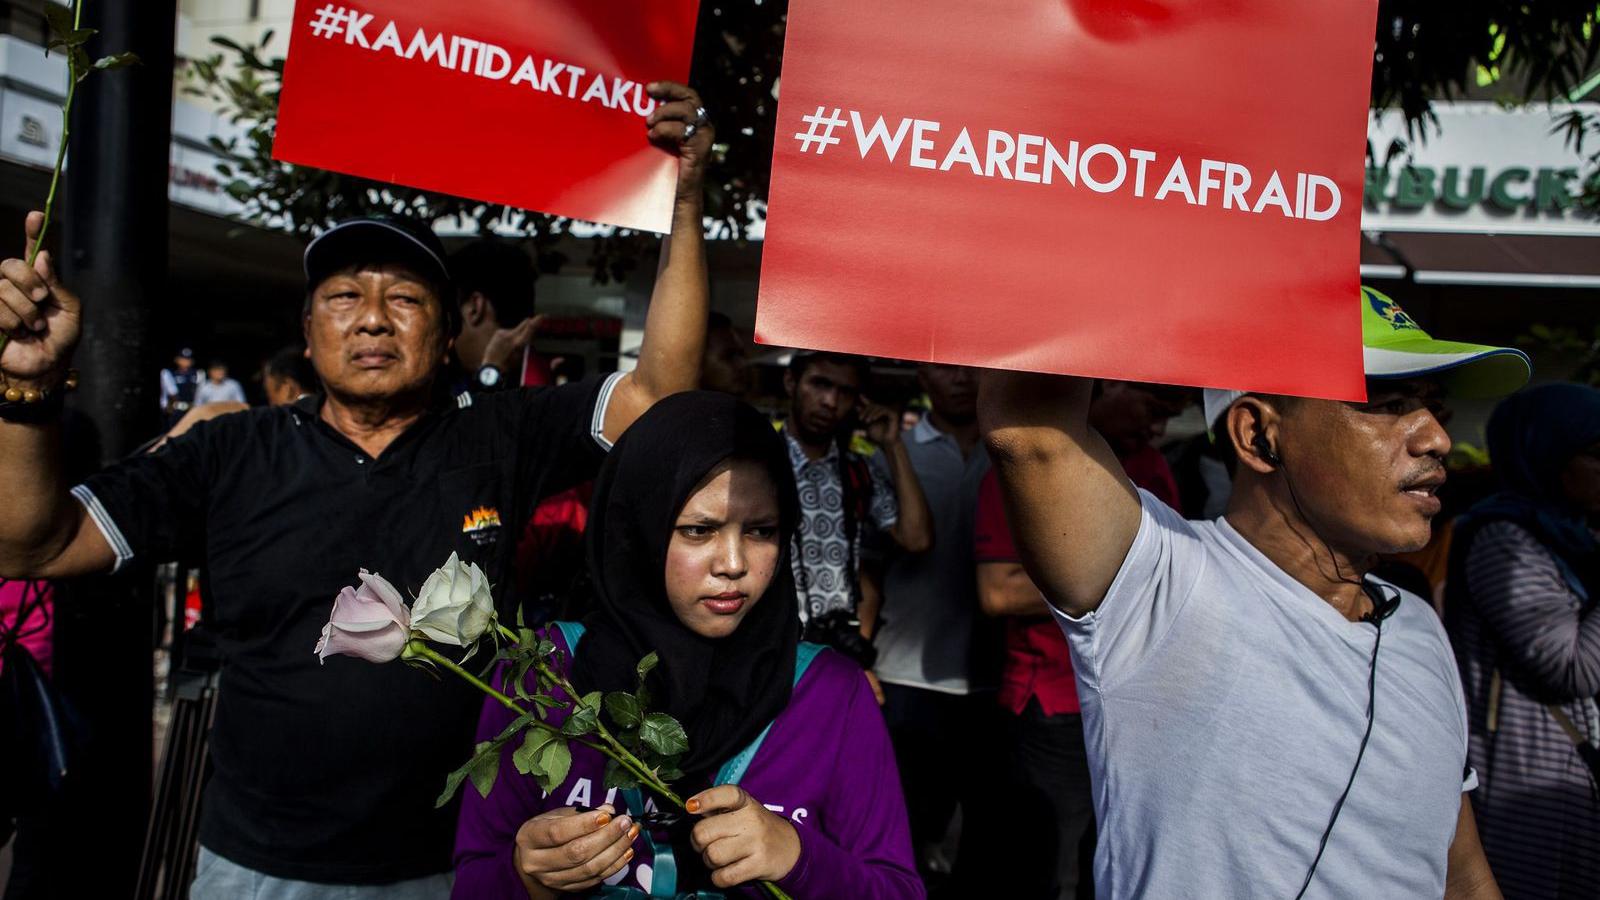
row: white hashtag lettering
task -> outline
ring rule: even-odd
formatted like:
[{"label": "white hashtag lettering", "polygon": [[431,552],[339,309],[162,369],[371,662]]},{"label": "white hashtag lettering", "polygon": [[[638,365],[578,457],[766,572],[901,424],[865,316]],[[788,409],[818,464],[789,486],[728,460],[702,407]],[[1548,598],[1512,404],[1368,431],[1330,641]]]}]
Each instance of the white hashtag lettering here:
[{"label": "white hashtag lettering", "polygon": [[[313,10],[307,23],[312,36],[404,60],[414,60],[481,79],[519,85],[615,110],[650,116],[657,102],[646,95],[642,83],[608,73],[589,74],[584,67],[551,59],[539,60],[533,56],[493,43],[443,31],[430,34],[426,28],[416,27],[405,40],[400,22],[364,12],[354,7],[329,2]],[[828,143],[840,143],[830,127],[828,135],[817,139]]]},{"label": "white hashtag lettering", "polygon": [[828,117],[825,107],[819,106],[814,114],[808,114],[802,117],[802,121],[810,126],[806,132],[797,132],[794,137],[801,142],[800,152],[811,152],[814,145],[816,155],[822,155],[828,146],[839,144],[841,140],[833,133],[847,122],[841,116],[841,109],[836,107]]},{"label": "white hashtag lettering", "polygon": [[345,7],[339,7],[329,4],[317,10],[316,17],[309,25],[314,36],[329,39],[336,37],[344,31],[349,14]]},{"label": "white hashtag lettering", "polygon": [[351,10],[346,14],[347,24],[345,35],[346,44],[359,46],[365,49],[370,49],[371,45],[367,39],[363,29],[375,18],[373,14],[359,14],[356,10]]}]

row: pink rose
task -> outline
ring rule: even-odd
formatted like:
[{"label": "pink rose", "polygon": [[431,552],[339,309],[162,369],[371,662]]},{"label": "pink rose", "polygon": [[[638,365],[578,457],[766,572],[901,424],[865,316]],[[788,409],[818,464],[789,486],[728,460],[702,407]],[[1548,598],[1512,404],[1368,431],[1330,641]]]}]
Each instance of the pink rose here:
[{"label": "pink rose", "polygon": [[359,574],[362,584],[357,588],[345,587],[335,599],[329,621],[324,627],[314,652],[324,664],[327,656],[337,654],[353,656],[375,663],[389,662],[399,658],[410,636],[410,615],[401,595],[391,584],[380,576],[362,569]]}]

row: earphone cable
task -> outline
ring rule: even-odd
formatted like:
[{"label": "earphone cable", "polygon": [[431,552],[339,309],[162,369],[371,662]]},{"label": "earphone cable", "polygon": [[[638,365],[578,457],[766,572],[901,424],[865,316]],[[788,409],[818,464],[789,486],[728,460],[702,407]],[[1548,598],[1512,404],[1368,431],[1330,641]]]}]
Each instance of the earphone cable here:
[{"label": "earphone cable", "polygon": [[1362,619],[1371,622],[1377,629],[1369,668],[1367,718],[1365,730],[1353,765],[1343,791],[1335,804],[1327,825],[1319,841],[1317,851],[1295,900],[1301,900],[1313,879],[1334,827],[1352,788],[1375,724],[1376,668],[1382,633],[1383,608],[1388,604],[1379,604],[1363,579],[1346,579],[1337,556],[1305,513],[1281,455],[1273,451],[1271,458],[1282,473],[1297,513],[1328,553],[1334,565],[1335,579],[1343,583],[1360,585],[1373,604],[1373,610]]},{"label": "earphone cable", "polygon": [[1328,824],[1321,837],[1317,851],[1295,900],[1303,897],[1311,882],[1325,850],[1335,824],[1349,795],[1373,730],[1375,719],[1375,696],[1376,668],[1382,633],[1381,619],[1375,613],[1371,619],[1377,631],[1369,671],[1369,690],[1366,729],[1359,747],[1357,756],[1344,789],[1334,807]]},{"label": "earphone cable", "polygon": [[1364,587],[1364,580],[1347,578],[1342,570],[1338,557],[1308,517],[1299,501],[1293,482],[1280,454],[1273,453],[1277,466],[1281,471],[1297,513],[1301,519],[1312,532],[1329,556],[1334,568],[1335,581]]}]

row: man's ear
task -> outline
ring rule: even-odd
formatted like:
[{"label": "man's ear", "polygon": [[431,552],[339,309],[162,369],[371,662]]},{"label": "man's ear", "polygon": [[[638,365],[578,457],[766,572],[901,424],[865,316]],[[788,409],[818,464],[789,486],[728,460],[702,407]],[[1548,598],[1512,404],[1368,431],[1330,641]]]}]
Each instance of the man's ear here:
[{"label": "man's ear", "polygon": [[493,313],[492,306],[482,292],[473,291],[460,303],[463,323],[475,327],[480,325]]},{"label": "man's ear", "polygon": [[1232,405],[1223,417],[1221,432],[1216,439],[1230,441],[1240,464],[1260,474],[1269,474],[1278,468],[1279,462],[1266,459],[1263,448],[1270,448],[1277,454],[1279,425],[1282,416],[1267,399],[1247,394]]}]

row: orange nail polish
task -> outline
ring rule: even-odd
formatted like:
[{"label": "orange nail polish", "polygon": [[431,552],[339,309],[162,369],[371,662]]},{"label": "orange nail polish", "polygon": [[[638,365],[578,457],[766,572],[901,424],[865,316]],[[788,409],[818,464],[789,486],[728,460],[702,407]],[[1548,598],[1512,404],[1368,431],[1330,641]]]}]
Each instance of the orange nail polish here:
[{"label": "orange nail polish", "polygon": [[699,810],[701,805],[699,799],[691,799],[687,801],[686,806],[687,811],[691,813],[697,813]]},{"label": "orange nail polish", "polygon": [[602,827],[609,823],[612,819],[611,815],[604,813],[600,813],[597,817],[596,823],[598,827]]},{"label": "orange nail polish", "polygon": [[626,852],[622,860],[626,861],[630,860],[635,856],[635,851],[631,848],[626,851]]},{"label": "orange nail polish", "polygon": [[636,839],[640,832],[640,826],[634,825],[629,832],[629,839]]}]

